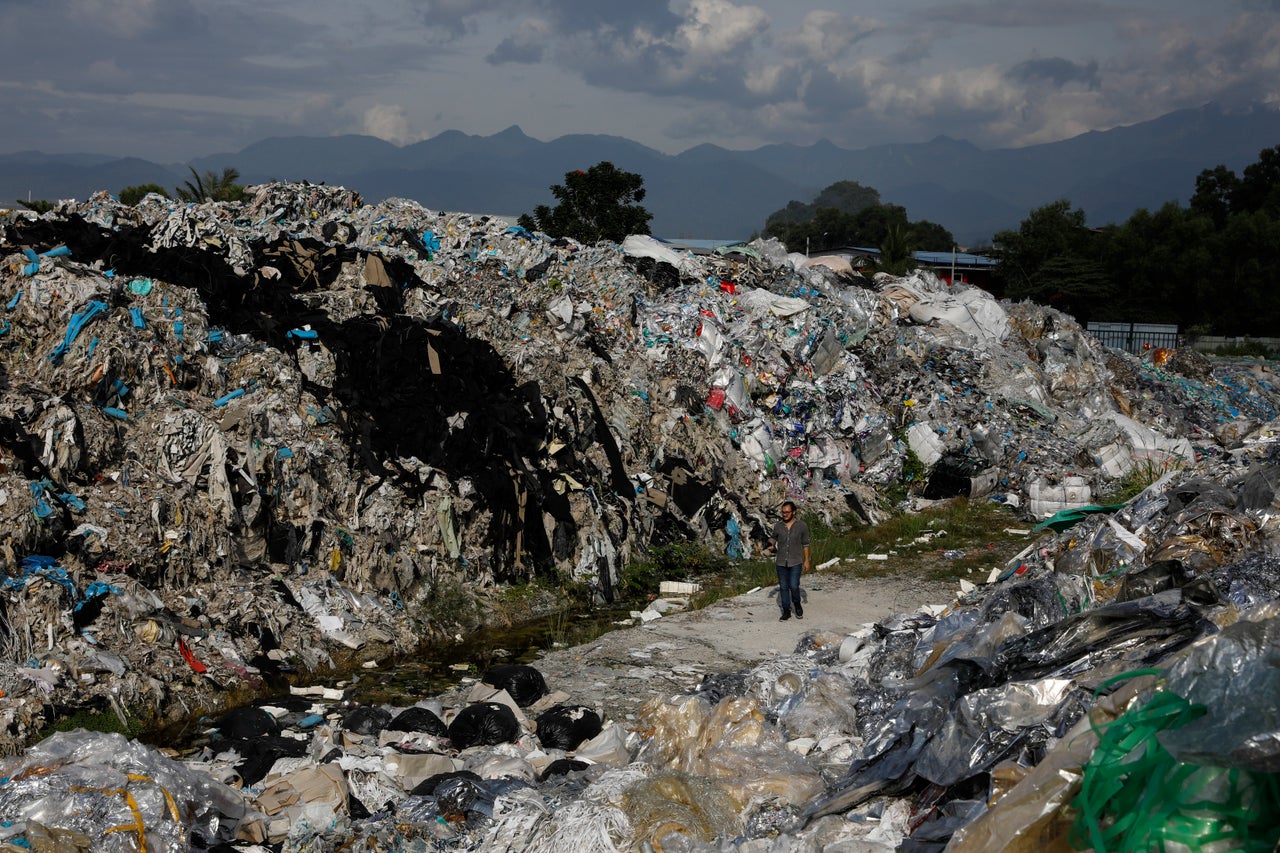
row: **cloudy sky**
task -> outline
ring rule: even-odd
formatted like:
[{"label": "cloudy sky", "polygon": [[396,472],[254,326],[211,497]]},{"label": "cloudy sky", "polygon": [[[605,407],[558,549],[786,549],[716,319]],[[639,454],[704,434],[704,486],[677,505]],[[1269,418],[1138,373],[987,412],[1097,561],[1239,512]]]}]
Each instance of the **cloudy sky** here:
[{"label": "cloudy sky", "polygon": [[403,145],[452,129],[488,136],[514,124],[543,141],[570,133],[618,134],[672,154],[706,141],[741,150],[775,142],[806,144],[825,138],[843,147],[926,140],[942,133],[989,148],[1041,143],[1134,122],[1213,100],[1231,107],[1262,102],[1280,108],[1280,0],[545,0],[0,0],[0,151],[94,152],[173,162],[238,149],[267,136],[369,134]]}]

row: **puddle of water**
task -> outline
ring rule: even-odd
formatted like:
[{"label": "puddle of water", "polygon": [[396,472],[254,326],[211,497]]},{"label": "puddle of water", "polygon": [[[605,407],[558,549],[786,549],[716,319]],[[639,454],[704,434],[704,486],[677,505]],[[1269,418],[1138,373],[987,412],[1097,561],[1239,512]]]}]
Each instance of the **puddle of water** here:
[{"label": "puddle of water", "polygon": [[629,613],[628,609],[594,610],[586,613],[553,615],[513,627],[485,629],[460,642],[423,647],[415,654],[391,661],[371,674],[363,672],[353,676],[355,683],[350,699],[363,704],[410,705],[422,699],[452,689],[464,676],[477,677],[490,667],[503,664],[533,664],[544,650],[583,643],[619,627],[615,622],[626,619]]},{"label": "puddle of water", "polygon": [[[515,626],[485,628],[462,641],[424,646],[414,653],[385,661],[375,670],[357,670],[297,683],[301,685],[352,683],[346,701],[363,705],[407,706],[452,689],[465,677],[476,678],[491,666],[518,663],[533,664],[544,650],[584,643],[621,626],[614,624],[629,617],[630,605],[613,609],[599,609],[581,613],[554,614]],[[208,738],[203,733],[210,721],[192,718],[142,734],[139,739],[144,743],[186,751],[199,745]],[[243,704],[278,704],[289,696],[287,689],[277,692],[265,691]]]}]

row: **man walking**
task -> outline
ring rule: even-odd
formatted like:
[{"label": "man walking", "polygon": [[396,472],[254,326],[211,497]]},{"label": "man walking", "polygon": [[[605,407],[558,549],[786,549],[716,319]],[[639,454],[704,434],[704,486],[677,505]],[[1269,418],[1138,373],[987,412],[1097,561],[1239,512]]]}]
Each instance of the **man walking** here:
[{"label": "man walking", "polygon": [[780,622],[791,619],[793,606],[797,619],[803,619],[803,607],[801,601],[800,580],[801,572],[810,570],[810,533],[806,523],[796,517],[796,505],[789,500],[780,505],[781,520],[776,523],[773,530],[773,542],[775,550],[775,561],[779,584],[779,603],[782,611]]}]

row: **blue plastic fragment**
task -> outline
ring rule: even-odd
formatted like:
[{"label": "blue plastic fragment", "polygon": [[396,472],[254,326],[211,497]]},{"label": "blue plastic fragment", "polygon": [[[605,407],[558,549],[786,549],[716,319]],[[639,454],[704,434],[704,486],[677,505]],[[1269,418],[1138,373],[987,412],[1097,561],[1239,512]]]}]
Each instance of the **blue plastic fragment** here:
[{"label": "blue plastic fragment", "polygon": [[244,389],[237,389],[217,399],[213,402],[215,407],[221,407],[226,405],[233,400],[242,396],[246,393]]},{"label": "blue plastic fragment", "polygon": [[107,304],[96,300],[90,302],[84,311],[74,314],[70,320],[63,342],[47,358],[56,365],[61,363],[63,357],[83,329],[95,316],[108,310]]},{"label": "blue plastic fragment", "polygon": [[0,320],[0,335],[6,334],[11,328],[11,324],[7,321]]},{"label": "blue plastic fragment", "polygon": [[175,336],[180,339],[182,339],[184,334],[184,324],[181,320],[176,320],[173,325]]},{"label": "blue plastic fragment", "polygon": [[277,450],[275,455],[277,459],[286,459],[295,457],[293,452],[290,448],[282,447]]},{"label": "blue plastic fragment", "polygon": [[144,329],[146,324],[143,314],[142,308],[138,307],[129,308],[132,321],[133,328],[140,329]]},{"label": "blue plastic fragment", "polygon": [[79,511],[84,511],[87,507],[86,501],[70,493],[62,493],[58,496],[62,502],[74,510]]},{"label": "blue plastic fragment", "polygon": [[115,419],[124,421],[128,421],[128,415],[124,410],[114,407],[103,407],[102,411],[109,416]]},{"label": "blue plastic fragment", "polygon": [[45,252],[41,253],[41,257],[69,257],[72,253],[70,249],[65,245],[61,245]]},{"label": "blue plastic fragment", "polygon": [[318,338],[318,333],[316,330],[299,328],[290,330],[287,333],[287,337],[293,338],[310,340]]},{"label": "blue plastic fragment", "polygon": [[13,310],[19,303],[23,295],[24,290],[19,289],[16,293],[6,305],[6,310]]}]

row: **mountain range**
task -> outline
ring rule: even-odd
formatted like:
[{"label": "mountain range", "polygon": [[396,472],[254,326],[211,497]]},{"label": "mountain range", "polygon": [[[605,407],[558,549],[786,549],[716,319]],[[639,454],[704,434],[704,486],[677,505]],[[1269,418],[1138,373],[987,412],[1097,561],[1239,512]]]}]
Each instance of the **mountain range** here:
[{"label": "mountain range", "polygon": [[824,140],[805,146],[786,144],[737,151],[706,143],[672,156],[619,136],[570,134],[545,142],[529,137],[517,125],[488,137],[449,131],[404,147],[369,136],[271,137],[242,149],[171,164],[87,154],[47,154],[29,151],[0,155],[0,200],[83,198],[102,188],[115,193],[127,186],[153,183],[172,188],[191,178],[190,171],[238,169],[243,183],[283,180],[341,185],[358,191],[369,203],[395,197],[414,199],[431,210],[516,215],[555,201],[548,188],[567,173],[605,160],[644,177],[653,234],[669,238],[745,239],[762,230],[767,216],[794,199],[808,204],[821,189],[840,180],[854,180],[878,190],[883,201],[905,206],[910,219],[942,223],[965,246],[987,245],[996,231],[1017,227],[1031,210],[1064,197],[1084,212],[1091,227],[1124,221],[1138,208],[1153,210],[1169,201],[1187,202],[1200,171],[1224,164],[1238,173],[1265,149],[1280,144],[1280,110],[1262,106],[1231,111],[1213,103],[1139,123],[1034,146],[986,150],[941,134],[930,141],[844,149]]}]

